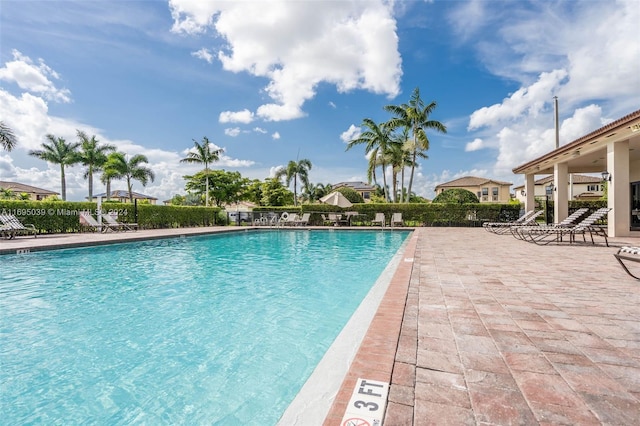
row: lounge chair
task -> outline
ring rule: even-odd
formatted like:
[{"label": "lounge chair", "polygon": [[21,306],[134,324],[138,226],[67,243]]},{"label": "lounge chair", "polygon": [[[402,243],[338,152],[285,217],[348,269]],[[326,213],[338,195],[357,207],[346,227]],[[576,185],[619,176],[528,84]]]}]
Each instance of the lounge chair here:
[{"label": "lounge chair", "polygon": [[33,224],[24,224],[19,221],[15,215],[9,214],[0,214],[1,231],[4,238],[8,239],[12,239],[19,235],[28,234],[33,234],[36,238],[38,232]]},{"label": "lounge chair", "polygon": [[[544,230],[545,229],[561,227],[568,227],[575,226],[578,219],[588,212],[588,208],[580,208],[572,213],[566,218],[560,222],[555,224],[543,225],[539,225],[540,228]],[[509,229],[513,236],[519,239],[525,239],[525,234],[529,231],[525,225],[519,225],[521,226],[516,226]]]},{"label": "lounge chair", "polygon": [[121,230],[125,231],[128,230],[135,231],[138,227],[138,223],[131,223],[119,222],[112,216],[108,214],[102,214],[103,223],[107,222],[106,223],[115,230]]},{"label": "lounge chair", "polygon": [[386,221],[384,213],[375,213],[375,217],[374,218],[371,222],[372,226],[376,224],[380,224],[381,227],[384,227],[386,222]]},{"label": "lounge chair", "polygon": [[609,208],[601,208],[590,215],[574,226],[538,226],[518,228],[517,232],[523,240],[541,245],[545,245],[554,242],[562,242],[567,235],[569,244],[574,243],[577,235],[582,235],[585,243],[586,241],[586,234],[589,233],[592,244],[595,244],[594,235],[598,235],[603,237],[608,248],[608,237],[605,227],[594,224],[603,218],[611,209]]},{"label": "lounge chair", "polygon": [[342,222],[343,223],[341,214],[333,213],[329,213],[328,216],[328,221],[331,225],[335,226],[339,226]]},{"label": "lounge chair", "polygon": [[520,226],[532,224],[544,211],[545,210],[529,210],[517,219],[515,221],[499,222],[487,222],[483,223],[483,228],[489,232],[500,234],[504,234],[509,232],[511,226]]},{"label": "lounge chair", "polygon": [[298,220],[298,215],[294,213],[290,214],[287,212],[283,212],[279,220],[279,225],[286,226],[291,226],[295,225],[297,220]]},{"label": "lounge chair", "polygon": [[304,213],[301,218],[295,220],[295,225],[298,226],[307,226],[309,223],[310,218],[311,214],[309,213]]},{"label": "lounge chair", "polygon": [[403,224],[402,213],[398,212],[392,214],[392,217],[390,221],[390,226],[392,227],[395,225],[403,226]]},{"label": "lounge chair", "polygon": [[90,214],[86,212],[81,212],[79,215],[79,219],[82,230],[86,230],[106,232],[115,231],[121,229],[118,226],[114,227],[107,222],[104,222],[101,224]]},{"label": "lounge chair", "polygon": [[618,252],[614,254],[614,256],[620,264],[626,273],[635,279],[640,280],[640,276],[635,275],[630,271],[628,267],[623,261],[630,262],[634,262],[640,264],[640,247],[636,247],[624,246],[618,250]]}]

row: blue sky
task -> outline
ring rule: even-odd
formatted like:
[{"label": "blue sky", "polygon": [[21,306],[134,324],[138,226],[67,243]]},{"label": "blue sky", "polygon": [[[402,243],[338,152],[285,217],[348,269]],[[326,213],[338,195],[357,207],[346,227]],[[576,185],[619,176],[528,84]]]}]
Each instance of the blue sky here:
[{"label": "blue sky", "polygon": [[[12,128],[20,143],[12,153],[0,151],[0,180],[16,181],[60,192],[59,167],[27,155],[28,150],[38,149],[48,133],[75,142],[77,128],[129,154],[146,154],[157,178],[145,188],[135,181],[133,190],[164,199],[185,191],[183,176],[195,173],[200,167],[178,162],[203,135],[225,151],[216,168],[239,171],[248,178],[264,179],[292,159],[307,158],[313,163],[310,182],[323,184],[366,179],[367,160],[361,147],[345,152],[346,142],[357,135],[364,117],[381,123],[391,117],[383,109],[384,105],[407,103],[413,89],[419,86],[423,100],[439,104],[431,116],[447,125],[448,134],[430,133],[429,159],[421,161],[414,183],[414,192],[431,199],[436,184],[469,175],[522,183],[511,169],[554,148],[553,96],[559,97],[561,145],[640,108],[640,10],[634,0],[548,1],[278,1],[204,1],[0,0],[0,119]],[[80,200],[89,193],[82,166],[67,170],[67,199]],[[125,182],[114,182],[113,189],[125,189]],[[104,189],[96,178],[97,191]]]}]

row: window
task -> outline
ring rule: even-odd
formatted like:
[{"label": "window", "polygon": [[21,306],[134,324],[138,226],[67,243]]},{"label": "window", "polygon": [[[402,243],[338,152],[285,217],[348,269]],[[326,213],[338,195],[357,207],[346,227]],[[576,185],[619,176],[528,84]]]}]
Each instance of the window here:
[{"label": "window", "polygon": [[587,191],[594,192],[599,192],[600,190],[600,185],[598,184],[595,184],[591,185],[587,185]]},{"label": "window", "polygon": [[499,188],[497,187],[493,187],[492,190],[492,194],[495,198],[496,197],[499,195]]},{"label": "window", "polygon": [[366,191],[362,193],[363,197],[365,200],[370,199],[370,192]]},{"label": "window", "polygon": [[485,188],[482,188],[482,196],[488,196],[489,190],[486,186]]}]

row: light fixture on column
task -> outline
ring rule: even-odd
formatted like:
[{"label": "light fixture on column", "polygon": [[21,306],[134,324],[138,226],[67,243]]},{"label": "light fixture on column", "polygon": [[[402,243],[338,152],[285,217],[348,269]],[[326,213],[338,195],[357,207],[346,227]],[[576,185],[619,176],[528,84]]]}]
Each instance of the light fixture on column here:
[{"label": "light fixture on column", "polygon": [[525,190],[521,190],[521,194],[522,196],[526,196],[526,194]]},{"label": "light fixture on column", "polygon": [[606,181],[610,182],[612,177],[610,173],[607,171],[605,171],[601,174],[603,182],[604,181]]}]

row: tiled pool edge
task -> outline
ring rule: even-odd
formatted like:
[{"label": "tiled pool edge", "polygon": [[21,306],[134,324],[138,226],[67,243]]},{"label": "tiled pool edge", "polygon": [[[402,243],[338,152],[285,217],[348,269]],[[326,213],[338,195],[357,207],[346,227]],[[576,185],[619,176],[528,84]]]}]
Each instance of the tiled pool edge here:
[{"label": "tiled pool edge", "polygon": [[403,255],[376,313],[369,326],[368,330],[344,379],[330,409],[323,422],[323,426],[336,426],[340,425],[358,378],[363,378],[390,383],[409,289],[410,278],[412,272],[418,237],[418,232],[414,231],[404,250]]}]

